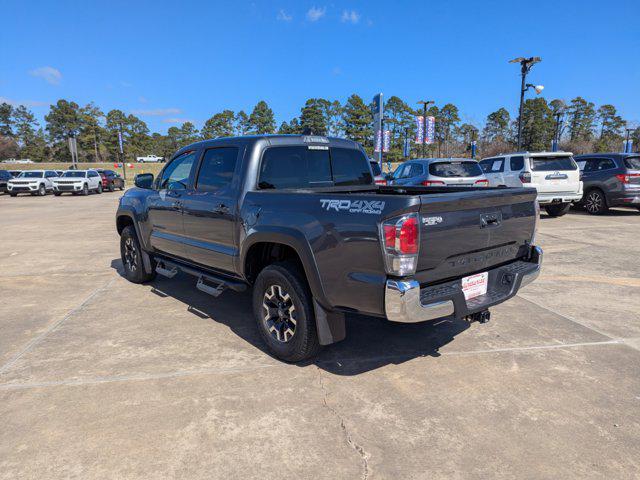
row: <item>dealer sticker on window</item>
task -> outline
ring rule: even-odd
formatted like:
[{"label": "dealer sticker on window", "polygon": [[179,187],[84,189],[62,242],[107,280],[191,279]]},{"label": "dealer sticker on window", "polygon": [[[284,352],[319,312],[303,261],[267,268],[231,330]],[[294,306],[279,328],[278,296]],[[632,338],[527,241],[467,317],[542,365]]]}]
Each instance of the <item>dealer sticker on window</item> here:
[{"label": "dealer sticker on window", "polygon": [[467,300],[486,294],[487,290],[488,278],[488,272],[484,272],[482,273],[466,277],[463,278],[461,283],[462,289],[464,295],[466,300]]}]

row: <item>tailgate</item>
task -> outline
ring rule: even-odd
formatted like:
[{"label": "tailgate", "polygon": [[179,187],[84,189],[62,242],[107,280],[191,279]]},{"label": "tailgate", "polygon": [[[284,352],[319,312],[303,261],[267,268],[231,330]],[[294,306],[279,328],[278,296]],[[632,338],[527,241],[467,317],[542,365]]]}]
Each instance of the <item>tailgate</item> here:
[{"label": "tailgate", "polygon": [[570,156],[559,156],[539,157],[529,158],[532,179],[531,184],[536,188],[539,193],[546,194],[579,192],[580,172],[577,166]]},{"label": "tailgate", "polygon": [[424,195],[420,195],[421,203],[420,212],[421,220],[419,257],[416,278],[421,284],[455,278],[482,271],[497,265],[511,261],[527,254],[535,225],[536,210],[535,206],[536,190],[528,188],[485,188],[469,191],[462,188],[455,192]]}]

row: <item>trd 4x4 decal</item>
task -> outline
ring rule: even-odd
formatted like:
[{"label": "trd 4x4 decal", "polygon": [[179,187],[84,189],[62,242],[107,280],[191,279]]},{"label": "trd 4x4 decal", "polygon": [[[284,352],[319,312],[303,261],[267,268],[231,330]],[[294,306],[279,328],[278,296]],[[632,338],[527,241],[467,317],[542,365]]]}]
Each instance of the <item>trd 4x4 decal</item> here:
[{"label": "trd 4x4 decal", "polygon": [[322,208],[328,211],[334,211],[338,212],[343,211],[350,213],[381,214],[386,202],[375,200],[371,201],[365,200],[350,200],[328,199],[321,199],[320,202]]}]

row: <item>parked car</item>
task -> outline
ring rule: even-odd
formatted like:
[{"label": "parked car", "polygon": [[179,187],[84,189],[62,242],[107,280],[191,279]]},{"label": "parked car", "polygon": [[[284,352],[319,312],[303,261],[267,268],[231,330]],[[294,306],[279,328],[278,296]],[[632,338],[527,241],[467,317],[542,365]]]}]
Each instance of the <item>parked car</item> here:
[{"label": "parked car", "polygon": [[0,170],[0,192],[5,193],[7,192],[7,184],[9,180],[13,178],[13,177],[9,171],[5,170]]},{"label": "parked car", "polygon": [[521,152],[501,155],[481,160],[480,164],[489,182],[489,186],[504,187],[534,187],[538,193],[537,200],[550,216],[558,217],[566,214],[569,210],[572,203],[581,200],[583,192],[583,185],[580,179],[580,172],[571,152]]},{"label": "parked car", "polygon": [[139,163],[160,163],[164,162],[164,157],[162,157],[154,155],[150,155],[146,156],[136,157],[136,161]]},{"label": "parked car", "polygon": [[636,207],[640,212],[640,153],[600,153],[579,155],[575,159],[581,171],[584,185],[584,196],[580,203],[588,213],[596,215],[606,213],[610,207]]},{"label": "parked car", "polygon": [[22,172],[16,177],[7,181],[7,190],[12,197],[16,196],[20,193],[29,193],[32,195],[37,195],[44,196],[49,192],[53,191],[53,185],[52,180],[57,177],[55,171],[49,170],[28,170]]},{"label": "parked car", "polygon": [[65,192],[69,192],[75,195],[79,193],[83,195],[87,195],[92,191],[99,194],[103,192],[102,179],[99,173],[95,170],[68,170],[60,177],[53,178],[53,183],[54,195],[59,196]]},{"label": "parked car", "polygon": [[407,161],[397,167],[392,176],[390,183],[394,185],[433,186],[446,187],[450,186],[465,187],[488,187],[488,181],[484,175],[477,161],[471,159],[457,158],[432,158],[430,159],[418,159]]},{"label": "parked car", "polygon": [[375,160],[371,159],[369,160],[374,179],[374,183],[378,185],[387,185],[387,178],[383,173],[379,163]]},{"label": "parked car", "polygon": [[100,174],[102,182],[103,191],[106,190],[113,192],[117,188],[122,191],[125,187],[125,183],[121,176],[117,173],[111,170],[105,169],[97,169],[96,171]]},{"label": "parked car", "polygon": [[375,185],[365,152],[355,141],[299,135],[295,136],[256,136],[207,140],[184,147],[175,154],[155,179],[150,173],[135,176],[136,188],[128,189],[121,198],[116,215],[124,277],[137,284],[151,280],[157,273],[172,278],[180,271],[198,277],[196,288],[217,298],[226,289],[242,291],[253,284],[253,308],[258,331],[273,355],[287,361],[299,361],[314,355],[321,347],[345,338],[345,312],[362,313],[408,324],[452,316],[486,322],[490,307],[513,297],[520,288],[534,280],[540,271],[542,251],[534,246],[538,212],[535,189],[522,188],[502,189],[457,187],[433,188]]}]

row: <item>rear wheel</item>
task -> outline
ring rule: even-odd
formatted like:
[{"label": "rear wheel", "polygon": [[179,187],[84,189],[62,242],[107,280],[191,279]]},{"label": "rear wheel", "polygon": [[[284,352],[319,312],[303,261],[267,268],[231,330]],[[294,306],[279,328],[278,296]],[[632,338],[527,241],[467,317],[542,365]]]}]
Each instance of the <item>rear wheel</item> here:
[{"label": "rear wheel", "polygon": [[604,194],[599,190],[590,190],[586,196],[584,203],[585,210],[590,214],[595,215],[600,215],[606,213],[608,210],[608,208]]},{"label": "rear wheel", "polygon": [[270,265],[261,271],[256,280],[253,291],[253,310],[258,329],[269,350],[279,359],[289,362],[296,362],[308,359],[316,355],[320,350],[313,307],[310,292],[302,274],[296,266],[287,262],[283,262]]},{"label": "rear wheel", "polygon": [[563,203],[559,204],[551,205],[545,207],[546,212],[553,217],[559,217],[565,215],[569,210],[572,204],[568,203]]},{"label": "rear wheel", "polygon": [[114,192],[115,189],[114,182],[110,182],[108,188],[109,192]]},{"label": "rear wheel", "polygon": [[131,225],[124,228],[121,234],[121,240],[120,244],[122,265],[123,263],[125,277],[133,283],[142,283],[152,280],[156,275],[155,271],[149,274],[145,272],[142,257],[142,251],[134,227]]},{"label": "rear wheel", "polygon": [[10,193],[11,198],[12,197],[16,197],[17,195],[17,193]]},{"label": "rear wheel", "polygon": [[86,196],[89,195],[89,191],[88,184],[85,183],[83,186],[82,193],[82,195]]},{"label": "rear wheel", "polygon": [[99,183],[97,188],[96,191],[97,194],[101,194],[103,191],[102,183]]}]

